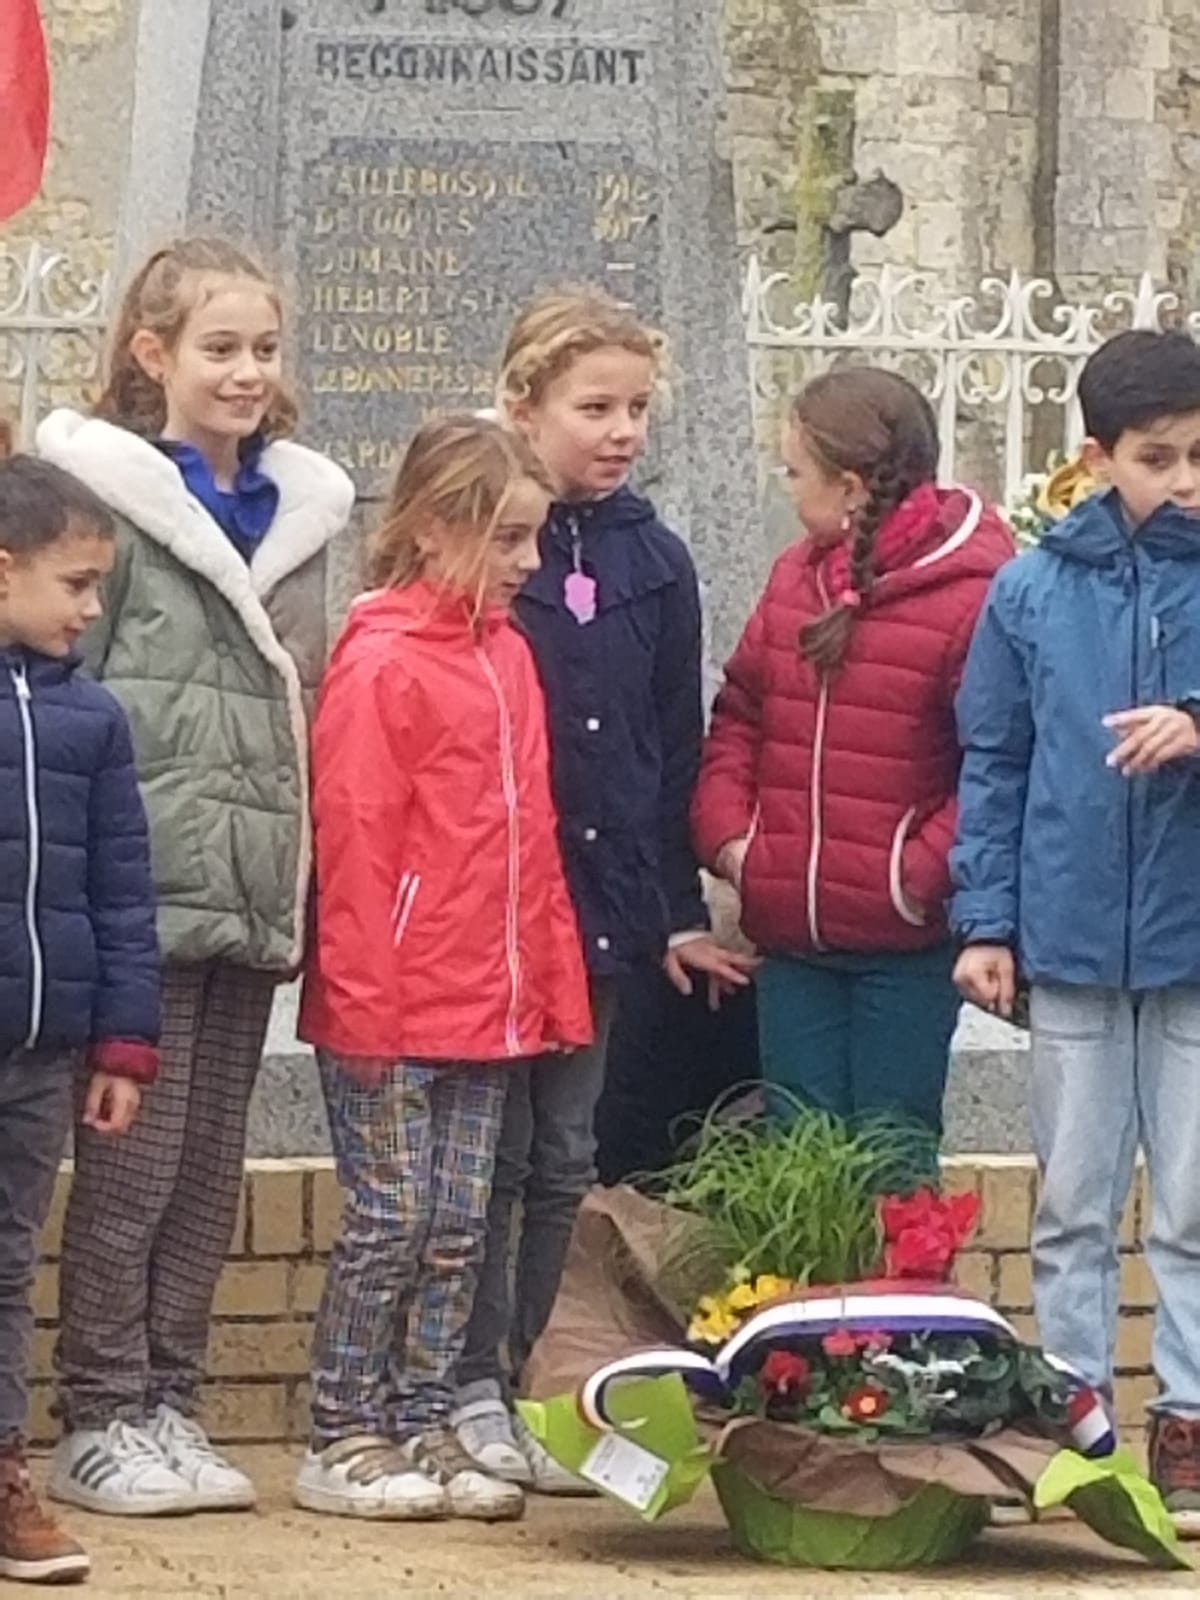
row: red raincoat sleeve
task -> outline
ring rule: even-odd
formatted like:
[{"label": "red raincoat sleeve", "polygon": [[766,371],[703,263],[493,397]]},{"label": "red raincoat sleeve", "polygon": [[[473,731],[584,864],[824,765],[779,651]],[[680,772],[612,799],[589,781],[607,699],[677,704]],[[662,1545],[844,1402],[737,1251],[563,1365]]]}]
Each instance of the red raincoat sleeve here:
[{"label": "red raincoat sleeve", "polygon": [[313,734],[313,803],[317,888],[317,958],[328,1015],[335,1018],[348,1055],[387,1056],[389,1022],[396,1005],[393,919],[398,897],[413,764],[418,743],[414,722],[417,689],[405,667],[393,660],[331,667],[322,694]]},{"label": "red raincoat sleeve", "polygon": [[725,670],[725,682],[716,699],[691,812],[693,842],[699,859],[711,868],[720,849],[730,841],[748,835],[757,806],[757,775],[765,684],[764,597],[751,617]]}]

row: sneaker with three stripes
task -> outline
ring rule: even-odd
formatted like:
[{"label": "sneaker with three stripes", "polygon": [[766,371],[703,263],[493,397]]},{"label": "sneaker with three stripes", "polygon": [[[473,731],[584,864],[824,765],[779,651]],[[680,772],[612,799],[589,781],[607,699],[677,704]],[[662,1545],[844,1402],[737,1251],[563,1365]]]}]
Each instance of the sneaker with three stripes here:
[{"label": "sneaker with three stripes", "polygon": [[161,1447],[147,1431],[119,1418],[102,1429],[80,1429],[64,1435],[55,1449],[47,1491],[50,1498],[103,1514],[127,1516],[149,1516],[185,1513],[196,1509],[194,1492],[186,1480],[171,1468]]}]

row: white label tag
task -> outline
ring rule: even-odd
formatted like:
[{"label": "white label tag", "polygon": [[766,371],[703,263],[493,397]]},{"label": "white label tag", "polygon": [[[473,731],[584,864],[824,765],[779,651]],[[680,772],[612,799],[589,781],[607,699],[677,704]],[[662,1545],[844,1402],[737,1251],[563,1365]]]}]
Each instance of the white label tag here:
[{"label": "white label tag", "polygon": [[609,1432],[596,1444],[582,1464],[579,1475],[640,1511],[647,1510],[670,1470],[667,1462],[621,1435]]}]

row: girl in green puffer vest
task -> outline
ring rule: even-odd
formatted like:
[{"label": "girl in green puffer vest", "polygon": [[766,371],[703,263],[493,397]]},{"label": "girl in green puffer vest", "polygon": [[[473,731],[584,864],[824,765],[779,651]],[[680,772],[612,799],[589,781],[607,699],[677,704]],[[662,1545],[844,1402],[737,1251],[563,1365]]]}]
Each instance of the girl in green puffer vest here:
[{"label": "girl in green puffer vest", "polygon": [[60,1407],[67,1431],[56,1452],[50,1494],[93,1510],[132,1515],[253,1505],[254,1486],[213,1449],[195,1418],[213,1295],[234,1226],[242,1174],[246,1115],[276,987],[301,961],[310,863],[306,703],[324,668],[326,567],[329,543],[348,523],[354,489],[340,467],[286,439],[296,416],[281,379],[281,298],[256,264],[224,242],[192,238],[155,254],[132,282],[119,315],[105,391],[92,417],[55,411],[38,431],[40,453],[83,480],[110,508],[118,525],[117,558],[100,621],[83,643],[87,661],[128,712],[149,820],[164,966],[162,1070],[134,1134],[117,1148],[79,1128],[61,1274]]}]

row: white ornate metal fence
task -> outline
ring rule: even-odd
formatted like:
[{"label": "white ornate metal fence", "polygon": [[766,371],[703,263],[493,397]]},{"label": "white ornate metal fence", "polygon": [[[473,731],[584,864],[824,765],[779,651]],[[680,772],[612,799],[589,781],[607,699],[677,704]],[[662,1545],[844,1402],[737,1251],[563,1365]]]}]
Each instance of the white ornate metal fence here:
[{"label": "white ornate metal fence", "polygon": [[1172,292],[1158,290],[1146,274],[1134,289],[1113,289],[1092,301],[1064,302],[1047,279],[985,277],[975,294],[946,294],[929,275],[888,266],[855,279],[847,313],[819,298],[796,304],[785,273],[766,274],[757,258],[750,261],[745,280],[743,305],[754,392],[764,421],[774,416],[781,401],[811,377],[840,363],[864,361],[899,369],[922,389],[938,413],[943,477],[973,476],[1012,504],[1027,473],[1042,470],[1048,449],[1072,450],[1082,435],[1075,385],[1086,358],[1103,341],[1124,328],[1178,328],[1200,336],[1200,311],[1187,311]]},{"label": "white ornate metal fence", "polygon": [[0,242],[0,415],[12,422],[19,446],[30,447],[37,419],[55,404],[81,402],[95,383],[106,322],[108,280],[82,252],[77,256],[46,249],[38,243],[16,246]]}]

